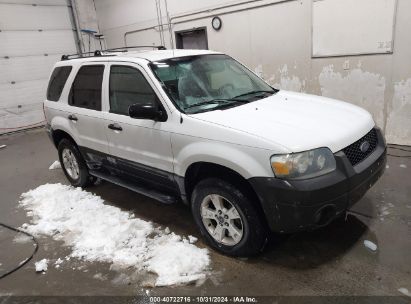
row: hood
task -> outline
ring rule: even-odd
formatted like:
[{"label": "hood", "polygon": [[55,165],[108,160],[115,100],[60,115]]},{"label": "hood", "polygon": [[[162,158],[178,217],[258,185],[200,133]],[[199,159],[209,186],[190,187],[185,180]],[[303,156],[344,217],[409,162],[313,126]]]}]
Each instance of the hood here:
[{"label": "hood", "polygon": [[192,115],[192,117],[211,123],[217,124],[251,134],[287,148],[292,152],[299,152],[326,146],[334,153],[341,150],[361,138],[373,128],[375,124],[370,114],[360,107],[347,103],[323,97],[284,91],[279,92],[267,98],[232,108],[201,113]]}]

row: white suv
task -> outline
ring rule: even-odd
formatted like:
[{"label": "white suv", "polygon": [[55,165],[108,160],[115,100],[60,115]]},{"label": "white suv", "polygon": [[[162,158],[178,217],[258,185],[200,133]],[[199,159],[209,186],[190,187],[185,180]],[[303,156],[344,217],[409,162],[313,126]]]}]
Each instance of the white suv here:
[{"label": "white suv", "polygon": [[212,247],[226,254],[240,256],[256,254],[263,249],[270,231],[280,233],[289,233],[323,226],[340,216],[376,182],[385,169],[386,147],[381,131],[376,127],[370,114],[357,106],[327,98],[277,90],[273,88],[240,63],[225,54],[209,51],[187,50],[162,50],[131,52],[121,50],[100,52],[86,58],[63,57],[56,65],[52,73],[44,105],[50,138],[58,149],[59,156],[65,174],[72,185],[83,187],[100,178],[133,190],[165,203],[183,202],[191,207],[195,221],[204,237]]}]

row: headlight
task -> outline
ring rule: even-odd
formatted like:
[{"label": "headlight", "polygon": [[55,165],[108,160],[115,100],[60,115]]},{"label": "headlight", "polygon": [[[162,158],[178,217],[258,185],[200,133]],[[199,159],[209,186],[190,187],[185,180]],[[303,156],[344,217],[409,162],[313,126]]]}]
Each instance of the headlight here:
[{"label": "headlight", "polygon": [[304,152],[280,155],[275,155],[271,157],[271,166],[276,177],[280,178],[289,179],[310,178],[326,174],[336,169],[336,164],[334,156],[328,148],[320,148]]}]

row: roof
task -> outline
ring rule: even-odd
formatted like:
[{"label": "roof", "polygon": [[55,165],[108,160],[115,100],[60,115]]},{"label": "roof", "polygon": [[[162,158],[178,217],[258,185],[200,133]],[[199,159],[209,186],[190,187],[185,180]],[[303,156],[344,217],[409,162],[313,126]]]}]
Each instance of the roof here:
[{"label": "roof", "polygon": [[216,54],[219,52],[204,50],[196,50],[176,49],[172,49],[170,50],[159,50],[141,51],[137,51],[122,53],[117,56],[121,57],[125,57],[142,58],[151,61],[158,61],[167,59],[171,58],[188,56],[199,55],[212,54]]},{"label": "roof", "polygon": [[[114,60],[119,58],[128,60],[143,59],[150,61],[158,61],[179,57],[199,55],[214,54],[220,54],[219,52],[204,50],[197,50],[175,49],[169,50],[144,50],[138,51],[116,52],[111,52],[106,54],[112,56],[92,56],[80,58],[66,60],[61,63],[71,62],[82,61],[80,62],[89,61],[101,61]],[[104,54],[104,50],[102,53]]]}]

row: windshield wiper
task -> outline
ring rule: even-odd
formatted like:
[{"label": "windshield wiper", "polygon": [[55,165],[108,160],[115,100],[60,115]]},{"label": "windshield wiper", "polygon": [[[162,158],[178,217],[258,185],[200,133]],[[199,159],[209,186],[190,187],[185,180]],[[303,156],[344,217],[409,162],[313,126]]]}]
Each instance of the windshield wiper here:
[{"label": "windshield wiper", "polygon": [[253,94],[262,93],[269,93],[274,94],[278,91],[274,90],[271,91],[267,90],[254,90],[256,91],[251,91],[234,97],[234,99],[245,96]]},{"label": "windshield wiper", "polygon": [[198,103],[185,107],[185,110],[188,109],[204,105],[213,104],[224,105],[232,104],[235,102],[247,103],[249,101],[245,100],[233,98],[227,99],[216,98],[216,99],[209,100],[204,102]]}]

